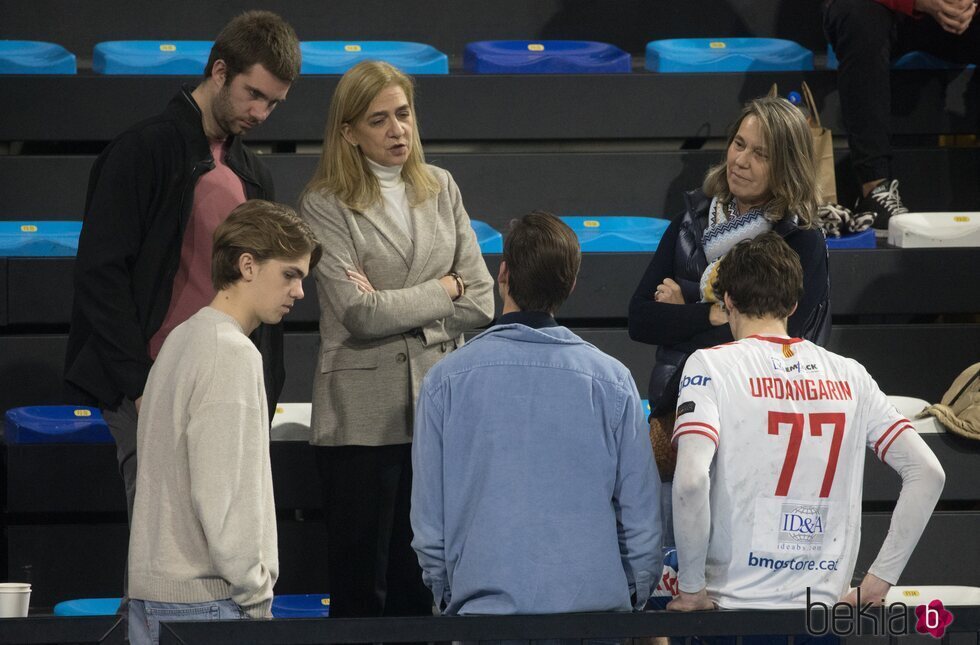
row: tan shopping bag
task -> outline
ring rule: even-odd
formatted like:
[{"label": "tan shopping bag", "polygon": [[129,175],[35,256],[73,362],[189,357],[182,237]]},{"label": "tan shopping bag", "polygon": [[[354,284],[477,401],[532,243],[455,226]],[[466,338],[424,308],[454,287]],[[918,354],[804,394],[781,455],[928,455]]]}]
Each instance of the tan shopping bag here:
[{"label": "tan shopping bag", "polygon": [[[811,92],[807,84],[803,81],[800,93],[804,102],[805,110],[813,141],[817,174],[818,205],[831,204],[837,203],[833,142],[831,131],[821,125],[818,112]],[[768,95],[772,96],[778,96],[778,88],[774,83]]]}]

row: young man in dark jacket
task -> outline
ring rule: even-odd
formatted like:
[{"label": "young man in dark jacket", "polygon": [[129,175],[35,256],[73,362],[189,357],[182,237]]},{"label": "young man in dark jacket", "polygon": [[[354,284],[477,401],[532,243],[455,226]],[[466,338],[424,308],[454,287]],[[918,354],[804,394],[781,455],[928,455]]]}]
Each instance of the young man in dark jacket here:
[{"label": "young man in dark jacket", "polygon": [[[273,12],[253,11],[240,15],[227,24],[214,43],[202,82],[195,88],[183,87],[161,114],[133,126],[113,140],[95,162],[90,177],[82,232],[75,267],[75,297],[66,356],[65,379],[71,400],[100,406],[116,442],[120,471],[125,482],[129,513],[132,517],[136,477],[136,429],[142,394],[152,362],[169,332],[212,300],[214,293],[210,280],[212,233],[236,206],[251,198],[274,199],[271,175],[241,140],[243,134],[263,122],[286,95],[300,68],[299,42],[292,28]],[[281,326],[262,326],[251,336],[262,353],[269,409],[273,411],[284,380]]]}]

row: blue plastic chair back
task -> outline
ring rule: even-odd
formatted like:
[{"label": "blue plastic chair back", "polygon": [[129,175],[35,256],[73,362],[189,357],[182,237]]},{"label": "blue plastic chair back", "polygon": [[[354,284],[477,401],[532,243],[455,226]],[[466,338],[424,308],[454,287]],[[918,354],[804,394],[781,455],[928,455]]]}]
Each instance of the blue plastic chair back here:
[{"label": "blue plastic chair back", "polygon": [[578,237],[582,252],[651,252],[656,250],[663,235],[669,225],[669,220],[649,217],[609,216],[586,217],[582,216],[564,216],[560,218],[573,229]]},{"label": "blue plastic chair back", "polygon": [[408,74],[419,75],[448,74],[449,70],[447,55],[431,46],[422,43],[393,41],[310,41],[301,43],[302,62],[301,74],[342,74],[358,63],[367,60],[378,60],[387,62]]},{"label": "blue plastic chair back", "polygon": [[951,62],[926,52],[920,51],[912,51],[905,54],[892,63],[892,69],[922,70],[933,69],[939,70],[948,69],[955,69],[972,68],[976,65],[966,65],[959,63]]},{"label": "blue plastic chair back", "polygon": [[117,613],[122,600],[121,598],[88,598],[84,599],[76,599],[60,602],[55,605],[53,612],[55,616],[111,616]]},{"label": "blue plastic chair back", "polygon": [[78,221],[9,221],[0,223],[0,257],[60,257],[76,255],[82,222]]},{"label": "blue plastic chair back", "polygon": [[[934,70],[971,68],[975,65],[965,65],[948,61],[923,51],[910,51],[892,62],[892,69],[919,70]],[[839,61],[832,47],[828,44],[826,68],[833,70],[839,69]]]},{"label": "blue plastic chair back", "polygon": [[464,55],[464,69],[469,72],[483,74],[552,74],[575,73],[579,74],[608,73],[627,73],[631,71],[631,58],[628,53],[612,45],[589,41],[555,40],[495,40],[472,42],[466,45]]},{"label": "blue plastic chair back", "polygon": [[874,230],[870,228],[862,232],[827,238],[827,245],[829,249],[872,249],[876,248],[876,239]]},{"label": "blue plastic chair back", "polygon": [[501,233],[494,229],[487,223],[477,220],[470,219],[471,225],[477,237],[481,253],[488,254],[498,254],[503,252],[503,238]]},{"label": "blue plastic chair back", "polygon": [[204,72],[212,45],[212,41],[147,41],[108,41],[99,43],[94,47],[93,62],[93,71],[100,74],[113,75],[200,75]]},{"label": "blue plastic chair back", "polygon": [[6,412],[4,431],[6,444],[78,443],[112,443],[113,439],[99,409],[90,407],[59,405],[57,406],[29,406],[10,409]]},{"label": "blue plastic chair back", "polygon": [[0,74],[77,74],[76,56],[59,45],[40,41],[0,40]]},{"label": "blue plastic chair back", "polygon": [[275,618],[316,618],[329,617],[330,601],[330,594],[296,594],[292,595],[278,595],[274,597],[272,605],[272,613]]},{"label": "blue plastic chair back", "polygon": [[683,38],[651,41],[647,44],[645,66],[647,70],[663,73],[703,73],[769,71],[813,71],[813,52],[792,41],[769,38]]}]

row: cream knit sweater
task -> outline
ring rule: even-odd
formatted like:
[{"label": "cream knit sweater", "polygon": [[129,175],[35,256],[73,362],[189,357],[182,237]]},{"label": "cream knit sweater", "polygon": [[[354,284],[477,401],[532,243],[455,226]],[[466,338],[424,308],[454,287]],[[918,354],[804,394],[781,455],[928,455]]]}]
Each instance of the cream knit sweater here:
[{"label": "cream knit sweater", "polygon": [[277,532],[269,452],[268,419],[261,356],[232,317],[206,306],[169,334],[150,373],[144,392],[138,424],[138,478],[129,549],[129,594],[131,598],[164,602],[191,603],[231,598],[251,617],[269,617],[274,586],[278,573]]}]

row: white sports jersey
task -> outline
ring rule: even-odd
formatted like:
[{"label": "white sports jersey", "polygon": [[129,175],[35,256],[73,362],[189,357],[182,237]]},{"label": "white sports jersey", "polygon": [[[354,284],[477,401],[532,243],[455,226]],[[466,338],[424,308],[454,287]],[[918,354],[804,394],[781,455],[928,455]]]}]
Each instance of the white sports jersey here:
[{"label": "white sports jersey", "polygon": [[834,604],[850,584],[859,545],[865,445],[883,461],[892,442],[912,424],[896,411],[861,364],[800,339],[753,336],[737,342],[695,352],[685,364],[672,440],[691,433],[714,441],[716,450],[710,476],[711,525],[705,572],[708,595],[723,608],[802,608],[809,586],[812,600]]}]

